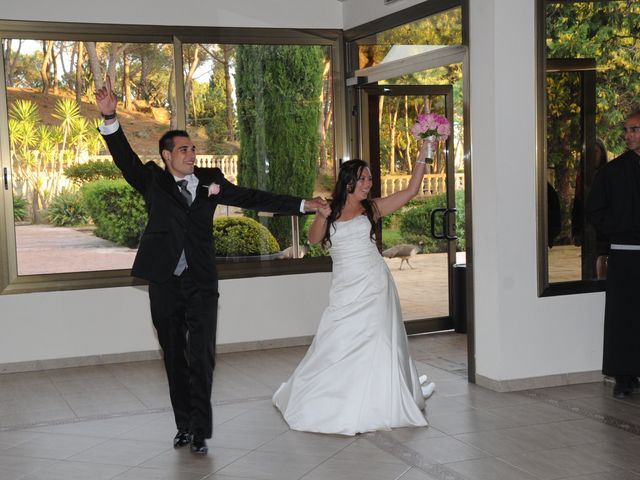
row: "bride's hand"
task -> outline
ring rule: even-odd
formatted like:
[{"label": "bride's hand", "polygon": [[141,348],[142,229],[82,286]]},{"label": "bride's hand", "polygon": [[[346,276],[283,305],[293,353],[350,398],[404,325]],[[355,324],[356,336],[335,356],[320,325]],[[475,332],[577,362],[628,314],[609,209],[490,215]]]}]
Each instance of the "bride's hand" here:
[{"label": "bride's hand", "polygon": [[316,214],[324,219],[327,219],[331,213],[331,208],[328,203],[327,206],[316,209]]}]

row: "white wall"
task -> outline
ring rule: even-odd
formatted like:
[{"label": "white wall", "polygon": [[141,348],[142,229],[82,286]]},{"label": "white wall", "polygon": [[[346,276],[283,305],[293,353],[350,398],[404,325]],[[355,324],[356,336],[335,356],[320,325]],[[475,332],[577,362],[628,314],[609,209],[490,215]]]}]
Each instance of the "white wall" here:
[{"label": "white wall", "polygon": [[290,27],[305,28],[342,28],[342,5],[336,0],[207,0],[182,0],[178,3],[174,0],[108,0],[97,2],[89,2],[81,0],[61,0],[55,2],[55,7],[43,8],[42,0],[23,0],[21,1],[3,1],[0,18],[7,20],[32,20],[43,21],[154,25],[173,25],[284,28]]},{"label": "white wall", "polygon": [[470,53],[473,178],[474,273],[476,336],[476,368],[479,375],[499,381],[568,373],[600,370],[602,353],[603,293],[538,298],[536,280],[535,101],[534,1],[526,0],[484,0],[470,2]]},{"label": "white wall", "polygon": [[400,11],[417,4],[424,3],[424,0],[400,0],[385,6],[383,0],[343,0],[343,24],[345,30],[361,25],[396,12]]},{"label": "white wall", "polygon": [[[70,359],[76,357],[106,356],[134,352],[152,352],[159,349],[150,317],[146,287],[115,288],[0,296],[0,364],[26,364],[40,360]],[[313,335],[322,312],[328,301],[329,273],[309,274],[220,281],[220,292],[218,332],[218,344],[253,342]]]}]

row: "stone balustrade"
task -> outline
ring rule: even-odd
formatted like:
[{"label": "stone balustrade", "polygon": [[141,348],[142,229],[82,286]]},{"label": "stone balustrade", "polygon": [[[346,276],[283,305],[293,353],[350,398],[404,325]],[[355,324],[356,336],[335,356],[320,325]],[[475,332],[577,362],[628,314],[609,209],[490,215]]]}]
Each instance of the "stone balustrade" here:
[{"label": "stone balustrade", "polygon": [[[422,186],[419,193],[420,196],[426,196],[440,194],[446,192],[446,174],[426,174],[423,179]],[[410,181],[411,175],[383,175],[381,181],[381,196],[384,197],[390,195],[407,187]],[[455,173],[455,189],[464,189],[464,173]]]}]

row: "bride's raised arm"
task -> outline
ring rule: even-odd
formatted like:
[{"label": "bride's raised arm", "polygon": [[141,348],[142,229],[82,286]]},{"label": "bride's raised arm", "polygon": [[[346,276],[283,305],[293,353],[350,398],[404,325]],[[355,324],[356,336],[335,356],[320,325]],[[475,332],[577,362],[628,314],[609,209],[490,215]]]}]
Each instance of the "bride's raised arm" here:
[{"label": "bride's raised arm", "polygon": [[427,164],[425,160],[426,156],[427,142],[423,141],[417,158],[413,165],[412,175],[407,188],[383,198],[377,198],[373,200],[375,203],[380,216],[389,215],[403,206],[418,194],[426,169]]}]

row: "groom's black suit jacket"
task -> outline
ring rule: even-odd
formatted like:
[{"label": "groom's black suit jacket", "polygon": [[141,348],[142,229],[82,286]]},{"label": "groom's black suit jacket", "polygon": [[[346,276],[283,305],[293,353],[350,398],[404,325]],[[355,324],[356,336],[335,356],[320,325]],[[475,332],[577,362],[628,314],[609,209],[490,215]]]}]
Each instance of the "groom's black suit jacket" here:
[{"label": "groom's black suit jacket", "polygon": [[[173,176],[153,162],[143,164],[128,142],[121,128],[114,133],[104,136],[111,155],[127,182],[143,195],[148,215],[148,222],[142,236],[132,269],[132,275],[153,282],[161,283],[170,279],[184,249],[191,276],[200,288],[218,288],[212,225],[214,212],[218,203],[250,209],[265,211],[298,214],[302,198],[281,195],[237,186],[226,180],[220,168],[194,168],[194,175],[200,180],[191,207],[181,194]],[[207,186],[214,182],[222,187],[218,195],[208,196]]]}]

